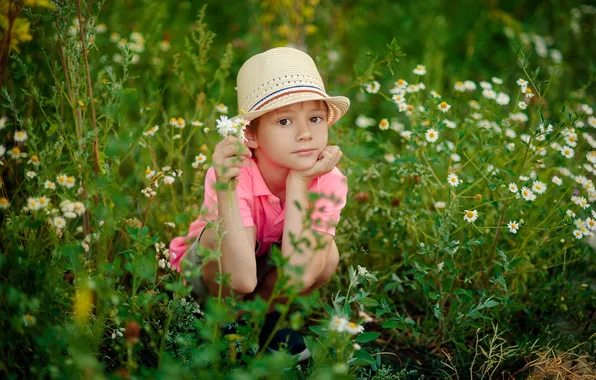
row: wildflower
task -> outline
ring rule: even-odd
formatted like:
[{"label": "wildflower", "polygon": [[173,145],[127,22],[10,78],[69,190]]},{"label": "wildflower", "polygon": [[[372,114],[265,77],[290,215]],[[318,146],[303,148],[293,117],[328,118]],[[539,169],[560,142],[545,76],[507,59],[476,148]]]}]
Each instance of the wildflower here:
[{"label": "wildflower", "polygon": [[164,224],[172,228],[175,228],[175,223],[171,222],[164,222]]},{"label": "wildflower", "polygon": [[448,182],[451,186],[456,187],[461,183],[464,181],[459,180],[458,176],[456,174],[452,173],[448,175]]},{"label": "wildflower", "polygon": [[76,182],[74,177],[71,176],[67,176],[65,185],[63,185],[67,188],[71,188],[74,187]]},{"label": "wildflower", "polygon": [[161,50],[165,52],[169,50],[171,46],[171,45],[170,41],[166,40],[162,40],[159,45]]},{"label": "wildflower", "polygon": [[573,231],[573,234],[575,238],[579,240],[583,238],[583,235],[581,231],[577,229]]},{"label": "wildflower", "polygon": [[510,100],[510,97],[506,94],[501,92],[501,93],[498,94],[496,100],[497,104],[504,105],[505,105],[509,104]]},{"label": "wildflower", "polygon": [[576,216],[576,215],[572,210],[568,209],[566,212],[567,215],[572,218]]},{"label": "wildflower", "polygon": [[150,169],[150,168],[148,165],[145,171],[145,175],[147,179],[151,179],[155,174],[155,171]]},{"label": "wildflower", "polygon": [[17,147],[13,147],[8,153],[9,156],[14,159],[17,159],[21,157],[21,152],[19,148]]},{"label": "wildflower", "polygon": [[73,210],[76,214],[81,215],[87,210],[82,202],[74,202],[73,205]]},{"label": "wildflower", "polygon": [[0,197],[0,209],[7,209],[10,205],[10,203],[7,198],[3,197]]},{"label": "wildflower", "polygon": [[450,105],[445,102],[441,102],[438,106],[438,109],[443,112],[446,113],[451,107]]},{"label": "wildflower", "polygon": [[[358,343],[354,343],[353,346],[353,348],[357,351],[361,349],[361,347]],[[344,373],[346,372],[348,371],[344,371]]]},{"label": "wildflower", "polygon": [[16,131],[14,136],[14,140],[18,142],[23,142],[27,140],[28,136],[26,131]]},{"label": "wildflower", "polygon": [[403,103],[399,103],[398,106],[398,111],[401,112],[407,111],[408,107],[408,106],[405,102]]},{"label": "wildflower", "polygon": [[442,201],[438,201],[434,203],[435,210],[436,209],[442,209],[446,207],[446,202]]},{"label": "wildflower", "polygon": [[516,184],[515,183],[511,183],[508,185],[508,189],[513,193],[517,193],[518,192],[518,188]]},{"label": "wildflower", "polygon": [[406,92],[409,93],[414,93],[418,91],[419,91],[419,89],[417,85],[411,84],[406,88]]},{"label": "wildflower", "polygon": [[542,194],[546,191],[547,187],[545,183],[538,181],[534,181],[532,185],[532,191],[533,191],[538,194]]},{"label": "wildflower", "polygon": [[530,88],[526,88],[525,92],[523,91],[521,91],[525,96],[526,97],[530,99],[531,99],[534,95],[531,89]]},{"label": "wildflower", "polygon": [[490,78],[492,79],[493,83],[498,84],[502,84],[503,82],[503,80],[499,78],[495,77]]},{"label": "wildflower", "polygon": [[342,332],[346,331],[346,326],[348,325],[348,321],[346,319],[336,316],[334,316],[331,320],[329,326],[329,330],[341,333]]},{"label": "wildflower", "polygon": [[408,82],[402,79],[398,79],[394,84],[397,88],[404,89],[407,87],[408,83]]},{"label": "wildflower", "polygon": [[347,332],[352,335],[355,335],[360,333],[364,331],[364,327],[353,322],[348,322],[346,326],[344,327],[346,332]]},{"label": "wildflower", "polygon": [[163,180],[165,184],[169,185],[173,183],[175,181],[175,177],[171,176],[164,176]]},{"label": "wildflower", "polygon": [[517,221],[510,221],[507,226],[508,226],[510,233],[515,234],[516,234],[519,228],[519,223],[518,225]]},{"label": "wildflower", "polygon": [[591,115],[588,119],[588,123],[592,128],[596,128],[596,117],[592,116]]},{"label": "wildflower", "polygon": [[59,216],[55,216],[52,221],[54,226],[58,229],[62,229],[66,226],[66,222],[65,219]]},{"label": "wildflower", "polygon": [[31,197],[27,199],[27,206],[29,209],[34,211],[39,209],[39,203],[37,198]]},{"label": "wildflower", "polygon": [[431,128],[426,131],[425,136],[427,141],[433,143],[437,141],[438,137],[438,132],[433,128]]},{"label": "wildflower", "polygon": [[395,158],[396,159],[394,155],[389,153],[389,154],[384,155],[385,160],[389,163],[391,163],[395,162]]},{"label": "wildflower", "polygon": [[416,67],[413,71],[414,74],[419,75],[424,75],[426,72],[425,66],[418,64]]},{"label": "wildflower", "polygon": [[577,202],[577,205],[581,207],[583,209],[589,208],[591,206],[588,203],[588,202],[585,197],[580,197]]},{"label": "wildflower", "polygon": [[33,155],[28,162],[29,163],[34,164],[32,165],[38,166],[40,165],[40,161],[37,155]]},{"label": "wildflower", "polygon": [[490,89],[484,89],[482,92],[482,96],[483,96],[488,99],[494,99],[497,97],[497,93],[494,90]]},{"label": "wildflower", "polygon": [[520,87],[527,87],[528,83],[528,82],[523,79],[519,78],[516,82]]},{"label": "wildflower", "polygon": [[6,151],[6,149],[4,145],[0,144],[0,158],[3,157]]},{"label": "wildflower", "polygon": [[565,146],[561,148],[560,151],[563,156],[567,158],[572,158],[574,155],[574,151],[571,147],[567,146]]},{"label": "wildflower", "polygon": [[441,97],[441,95],[437,92],[434,90],[433,89],[430,93],[432,97],[436,99],[440,99]]},{"label": "wildflower", "polygon": [[49,180],[46,180],[44,183],[44,188],[47,189],[54,190],[56,187],[55,183]]},{"label": "wildflower", "polygon": [[159,267],[163,269],[164,267],[165,269],[166,265],[165,259],[161,258],[163,259],[160,259],[158,263]]},{"label": "wildflower", "polygon": [[29,178],[32,179],[36,177],[37,175],[37,173],[33,171],[27,171],[25,175]]},{"label": "wildflower", "polygon": [[404,103],[405,103],[406,99],[405,98],[402,94],[396,94],[392,96],[392,100],[398,105]]},{"label": "wildflower", "polygon": [[389,123],[387,119],[382,119],[379,124],[379,129],[382,130],[388,130],[389,126]]},{"label": "wildflower", "polygon": [[480,108],[480,104],[475,100],[470,100],[468,103],[469,106],[474,109],[479,110]]},{"label": "wildflower", "polygon": [[66,187],[67,178],[69,178],[65,175],[61,174],[57,176],[56,179],[59,185],[64,187],[65,185]]},{"label": "wildflower", "polygon": [[228,107],[221,103],[216,106],[216,111],[220,113],[227,114],[228,112]]},{"label": "wildflower", "polygon": [[193,120],[191,123],[192,126],[199,126],[197,127],[203,126],[203,123],[202,122],[197,120]]},{"label": "wildflower", "polygon": [[458,154],[454,153],[450,155],[450,159],[454,161],[455,162],[460,162],[461,158]]},{"label": "wildflower", "polygon": [[465,92],[466,90],[466,88],[463,82],[459,81],[457,81],[454,85],[454,89],[459,92]]},{"label": "wildflower", "polygon": [[204,154],[201,153],[195,157],[195,162],[201,164],[205,162],[207,158]]},{"label": "wildflower", "polygon": [[588,217],[585,222],[586,224],[590,230],[595,230],[596,228],[596,221],[592,218]]},{"label": "wildflower", "polygon": [[515,149],[515,144],[513,143],[509,143],[507,144],[506,145],[506,149],[511,152]]},{"label": "wildflower", "polygon": [[37,199],[39,206],[40,209],[47,208],[47,207],[49,204],[49,200],[47,197],[43,196],[42,196]]},{"label": "wildflower", "polygon": [[478,214],[477,210],[473,210],[469,211],[470,210],[465,210],[464,220],[465,220],[470,223],[472,223],[478,218]]},{"label": "wildflower", "polygon": [[523,188],[522,186],[521,194],[525,201],[530,201],[530,202],[535,200],[536,199],[536,195],[531,190],[524,186]]},{"label": "wildflower", "polygon": [[464,83],[466,90],[471,91],[476,90],[476,85],[473,81],[469,80],[466,80]]},{"label": "wildflower", "polygon": [[8,119],[6,116],[2,116],[0,119],[0,130],[4,129],[6,127],[6,123]]},{"label": "wildflower", "polygon": [[155,126],[151,128],[144,132],[143,133],[144,136],[154,136],[157,131],[159,130],[159,126],[157,125],[155,125]]},{"label": "wildflower", "polygon": [[380,84],[378,81],[374,81],[369,83],[366,85],[366,91],[372,94],[376,94],[379,90],[380,88]]},{"label": "wildflower", "polygon": [[519,101],[521,102],[518,102],[518,106],[521,110],[525,110],[527,108],[527,104],[523,101]]}]

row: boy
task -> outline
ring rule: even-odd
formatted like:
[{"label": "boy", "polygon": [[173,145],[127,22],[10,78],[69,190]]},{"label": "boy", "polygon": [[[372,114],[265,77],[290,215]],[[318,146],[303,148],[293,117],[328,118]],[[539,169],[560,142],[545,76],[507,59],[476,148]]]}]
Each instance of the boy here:
[{"label": "boy", "polygon": [[[328,128],[347,112],[350,100],[341,96],[329,97],[313,59],[301,50],[285,47],[272,49],[252,57],[244,63],[237,76],[238,101],[241,117],[251,122],[245,134],[245,145],[237,138],[229,136],[218,143],[212,156],[213,166],[207,172],[203,208],[208,212],[192,223],[187,237],[177,237],[171,243],[172,265],[179,270],[182,259],[187,265],[202,265],[202,277],[187,280],[193,287],[193,292],[199,297],[217,294],[220,285],[215,282],[220,266],[215,260],[205,262],[195,253],[197,244],[213,249],[217,246],[214,228],[205,228],[209,222],[220,218],[225,232],[221,245],[221,266],[223,273],[230,273],[229,288],[224,288],[223,293],[227,296],[232,289],[236,295],[249,299],[259,295],[266,300],[270,298],[277,276],[277,269],[268,262],[272,244],[280,244],[283,257],[289,258],[289,265],[304,267],[302,275],[291,274],[290,283],[301,285],[301,294],[310,294],[327,282],[335,270],[339,261],[339,254],[333,238],[340,213],[346,202],[347,186],[346,177],[335,167],[343,154],[337,146],[328,146]],[[289,351],[298,355],[299,361],[309,356],[301,336],[287,328],[273,338],[273,345],[288,339]],[[323,197],[315,202],[311,225],[302,223],[308,208],[308,192],[320,193]],[[266,339],[279,314],[269,313],[261,335]],[[297,253],[292,245],[290,237],[308,239],[311,244],[300,244],[301,253]],[[227,190],[215,190],[215,182],[226,185],[233,179],[234,189],[229,199]],[[193,244],[187,252],[188,243]]]}]

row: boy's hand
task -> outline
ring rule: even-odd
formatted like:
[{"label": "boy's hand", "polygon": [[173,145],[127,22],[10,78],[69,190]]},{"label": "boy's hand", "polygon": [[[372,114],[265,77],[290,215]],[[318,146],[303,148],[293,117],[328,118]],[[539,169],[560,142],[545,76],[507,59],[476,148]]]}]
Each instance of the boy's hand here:
[{"label": "boy's hand", "polygon": [[296,177],[304,180],[307,184],[314,179],[328,173],[334,169],[343,155],[338,146],[327,146],[319,155],[318,160],[312,168],[304,171],[290,171],[289,177]]},{"label": "boy's hand", "polygon": [[219,142],[216,146],[212,156],[212,160],[215,170],[217,183],[227,184],[232,179],[240,175],[240,169],[248,158],[252,157],[252,154],[248,147],[241,143],[239,138],[232,136],[228,136]]}]

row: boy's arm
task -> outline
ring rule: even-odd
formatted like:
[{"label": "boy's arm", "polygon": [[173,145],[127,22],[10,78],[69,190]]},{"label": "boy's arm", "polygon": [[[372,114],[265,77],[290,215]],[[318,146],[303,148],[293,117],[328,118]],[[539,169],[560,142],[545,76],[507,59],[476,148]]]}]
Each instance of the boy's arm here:
[{"label": "boy's arm", "polygon": [[[282,245],[282,255],[289,258],[289,266],[299,266],[304,268],[303,274],[298,276],[290,270],[290,284],[296,284],[301,282],[304,290],[309,289],[321,274],[325,267],[327,256],[333,242],[333,236],[326,233],[320,233],[319,244],[317,244],[317,240],[311,227],[304,228],[303,220],[307,217],[308,201],[307,181],[297,176],[289,176],[286,185],[286,207]],[[299,243],[298,247],[303,253],[297,252],[293,245],[291,235],[294,241],[307,238],[310,243],[308,247],[305,243]],[[296,207],[296,203],[300,204],[300,208]],[[317,245],[321,247],[316,249]]]},{"label": "boy's arm", "polygon": [[[229,287],[237,293],[248,294],[253,291],[257,283],[256,272],[256,261],[254,252],[256,236],[256,227],[244,227],[240,214],[237,193],[234,188],[231,195],[231,210],[227,190],[217,191],[217,204],[219,216],[223,221],[222,226],[223,236],[221,246],[221,265],[222,273],[230,273],[230,282]],[[215,259],[203,264],[203,275],[206,285],[215,284],[214,280],[219,272],[219,265]],[[205,232],[201,238],[201,244],[212,249],[217,248],[217,243],[215,230],[211,228]],[[208,289],[211,291],[216,289]]]}]

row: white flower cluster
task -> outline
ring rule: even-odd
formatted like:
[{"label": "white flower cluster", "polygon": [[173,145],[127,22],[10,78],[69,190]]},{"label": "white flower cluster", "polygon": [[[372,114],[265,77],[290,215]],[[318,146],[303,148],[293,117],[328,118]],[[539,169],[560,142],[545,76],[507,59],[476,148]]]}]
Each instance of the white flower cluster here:
[{"label": "white flower cluster", "polygon": [[87,210],[82,202],[73,202],[69,200],[65,200],[59,204],[62,212],[64,216],[69,219],[73,219],[83,214]]},{"label": "white flower cluster", "polygon": [[156,194],[155,189],[154,191],[152,187],[145,187],[141,192],[142,194],[148,198],[155,196],[156,196]]},{"label": "white flower cluster", "polygon": [[158,262],[158,266],[163,269],[168,268],[166,269],[171,269],[170,257],[175,260],[176,254],[172,252],[170,254],[170,250],[166,248],[166,245],[162,242],[158,242],[154,244],[156,252],[155,258]]},{"label": "white flower cluster", "polygon": [[74,187],[76,183],[75,177],[64,175],[65,174],[61,174],[56,177],[57,184],[61,186],[69,189]]},{"label": "white flower cluster", "polygon": [[143,132],[143,135],[146,136],[154,136],[157,131],[159,130],[159,126],[157,125],[156,125],[155,126],[151,128],[146,131]]},{"label": "white flower cluster", "polygon": [[226,116],[221,115],[217,122],[216,128],[218,132],[222,137],[233,136],[237,137],[243,140],[246,140],[244,134],[245,131],[250,122],[245,119],[241,118],[234,119],[230,119]]}]

